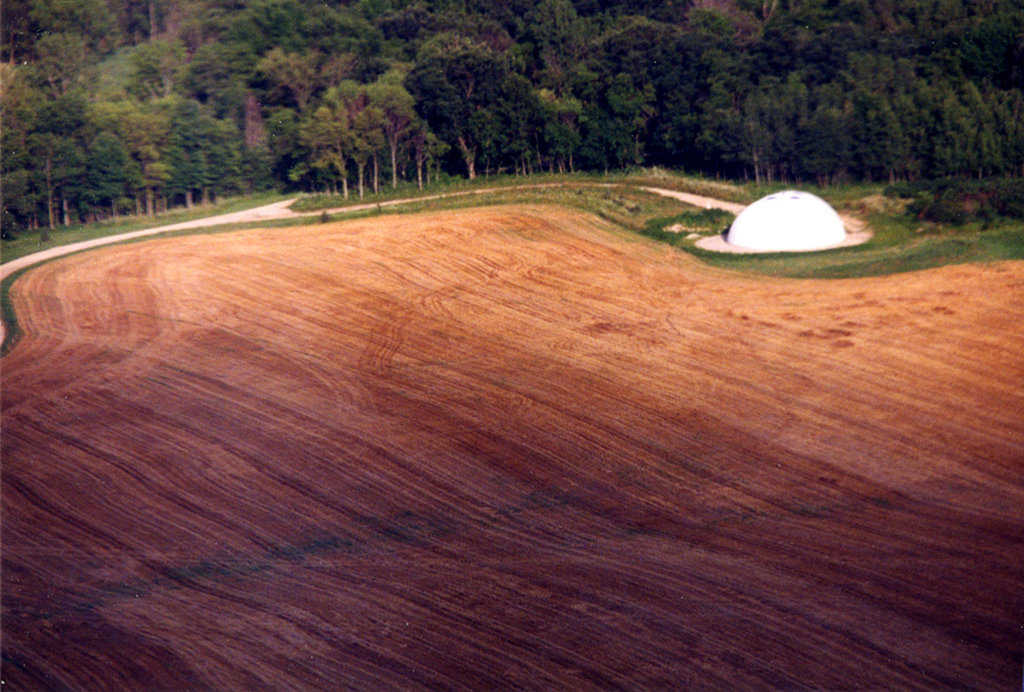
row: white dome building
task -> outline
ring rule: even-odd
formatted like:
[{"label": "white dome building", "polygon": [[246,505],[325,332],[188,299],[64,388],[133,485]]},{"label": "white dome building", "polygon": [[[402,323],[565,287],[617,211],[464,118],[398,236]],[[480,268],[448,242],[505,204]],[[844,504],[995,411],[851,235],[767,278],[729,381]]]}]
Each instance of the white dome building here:
[{"label": "white dome building", "polygon": [[846,239],[846,232],[840,218],[827,202],[814,195],[804,192],[789,190],[769,195],[748,206],[736,217],[726,236],[726,241],[731,245],[755,251],[803,251],[829,248],[843,244]]}]

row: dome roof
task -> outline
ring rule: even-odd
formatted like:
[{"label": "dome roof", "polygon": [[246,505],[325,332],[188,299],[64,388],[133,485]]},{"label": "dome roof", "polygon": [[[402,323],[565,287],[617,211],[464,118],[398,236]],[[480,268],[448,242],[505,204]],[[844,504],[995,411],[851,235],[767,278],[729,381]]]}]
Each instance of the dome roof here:
[{"label": "dome roof", "polygon": [[846,238],[844,226],[838,215],[828,203],[816,196],[805,192],[788,190],[766,196],[744,209],[733,222],[727,234],[726,241],[730,244],[750,249],[768,251],[784,251],[822,249],[841,244]]}]

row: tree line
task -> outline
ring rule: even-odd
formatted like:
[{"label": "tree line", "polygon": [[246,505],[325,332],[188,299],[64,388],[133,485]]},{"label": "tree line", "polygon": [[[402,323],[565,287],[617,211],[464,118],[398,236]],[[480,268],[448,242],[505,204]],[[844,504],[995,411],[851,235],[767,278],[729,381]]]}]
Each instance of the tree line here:
[{"label": "tree line", "polygon": [[1024,10],[1016,0],[345,0],[6,0],[3,7],[2,84],[2,221],[4,233],[199,204],[221,195],[270,188],[330,191],[360,197],[406,180],[423,186],[431,177],[612,169],[641,165],[660,165],[740,179],[827,183],[1024,175]]}]

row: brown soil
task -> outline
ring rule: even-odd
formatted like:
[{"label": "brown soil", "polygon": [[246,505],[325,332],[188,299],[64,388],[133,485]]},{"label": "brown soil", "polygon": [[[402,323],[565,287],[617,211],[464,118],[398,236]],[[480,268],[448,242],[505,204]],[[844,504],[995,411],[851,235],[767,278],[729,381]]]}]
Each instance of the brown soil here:
[{"label": "brown soil", "polygon": [[38,267],[14,284],[13,296],[25,336],[3,362],[3,679],[8,688],[142,688],[628,687],[1009,688],[1019,683],[1024,577],[1024,263],[959,266],[882,278],[823,282],[748,278],[706,267],[668,248],[614,234],[591,216],[547,207],[503,207],[160,240],[98,250]]}]

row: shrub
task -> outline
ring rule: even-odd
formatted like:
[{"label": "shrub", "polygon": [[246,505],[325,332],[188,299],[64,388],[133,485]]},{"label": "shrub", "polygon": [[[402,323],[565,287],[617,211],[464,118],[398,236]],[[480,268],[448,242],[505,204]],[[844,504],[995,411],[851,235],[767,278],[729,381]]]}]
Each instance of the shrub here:
[{"label": "shrub", "polygon": [[996,195],[993,201],[996,210],[1000,215],[1017,219],[1024,219],[1024,179],[1004,179],[996,189]]},{"label": "shrub", "polygon": [[907,207],[907,212],[916,218],[945,224],[960,225],[974,221],[981,221],[987,229],[1000,217],[1014,219],[1024,219],[1024,178],[1002,178],[979,180],[952,178],[897,183],[885,188],[885,196],[911,200]]},{"label": "shrub", "polygon": [[964,224],[969,220],[969,215],[962,202],[954,199],[939,199],[924,206],[919,214],[919,217],[933,222],[950,224],[959,226]]}]

